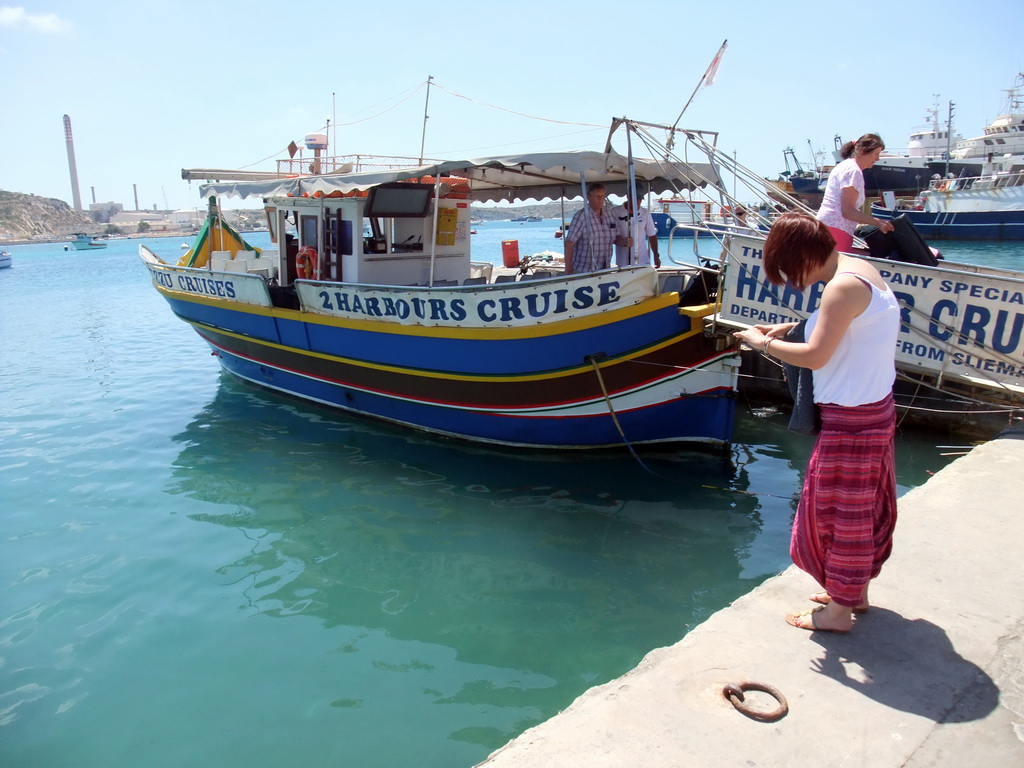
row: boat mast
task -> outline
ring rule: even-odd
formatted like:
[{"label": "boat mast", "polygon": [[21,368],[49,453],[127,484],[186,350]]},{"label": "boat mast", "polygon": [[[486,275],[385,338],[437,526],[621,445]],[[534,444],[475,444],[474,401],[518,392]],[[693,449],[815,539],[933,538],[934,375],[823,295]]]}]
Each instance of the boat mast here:
[{"label": "boat mast", "polygon": [[428,79],[426,85],[426,95],[425,102],[423,123],[421,139],[421,144],[419,160],[419,164],[423,164],[425,141],[426,124],[428,119],[427,111],[429,103],[429,93],[432,80],[432,76],[428,74]]}]

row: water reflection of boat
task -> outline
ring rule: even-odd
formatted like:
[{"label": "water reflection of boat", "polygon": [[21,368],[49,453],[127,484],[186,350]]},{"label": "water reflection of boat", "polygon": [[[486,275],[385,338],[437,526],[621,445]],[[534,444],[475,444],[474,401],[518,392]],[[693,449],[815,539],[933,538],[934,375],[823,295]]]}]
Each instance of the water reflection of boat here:
[{"label": "water reflection of boat", "polygon": [[[774,562],[747,569],[744,563],[766,523],[763,502],[748,492],[748,475],[715,455],[690,452],[645,457],[658,476],[619,456],[577,453],[565,458],[502,453],[461,443],[440,443],[385,424],[356,419],[274,395],[258,394],[226,375],[213,398],[174,439],[180,448],[166,490],[210,504],[195,520],[229,529],[260,542],[250,554],[223,565],[254,612],[283,620],[313,619],[328,627],[348,627],[359,637],[376,634],[421,645],[418,654],[443,655],[463,665],[483,665],[487,672],[447,665],[406,683],[401,695],[434,703],[473,694],[470,721],[484,720],[500,733],[480,736],[494,749],[529,725],[561,709],[596,681],[626,673],[649,649],[676,642],[683,633],[781,567]],[[379,659],[368,641],[353,647],[371,675]],[[480,684],[480,675],[499,681],[514,671],[513,698],[504,684]],[[776,533],[788,527],[788,505],[781,501]]]}]

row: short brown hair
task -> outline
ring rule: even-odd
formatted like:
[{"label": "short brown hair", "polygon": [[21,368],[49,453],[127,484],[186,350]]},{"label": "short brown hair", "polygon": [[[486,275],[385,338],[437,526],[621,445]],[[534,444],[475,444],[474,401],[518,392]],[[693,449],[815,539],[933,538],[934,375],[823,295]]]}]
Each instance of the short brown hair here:
[{"label": "short brown hair", "polygon": [[787,213],[778,218],[771,227],[765,244],[763,256],[764,270],[770,282],[777,285],[789,283],[798,290],[805,289],[807,275],[824,264],[836,247],[836,242],[827,226],[820,221],[804,213]]}]

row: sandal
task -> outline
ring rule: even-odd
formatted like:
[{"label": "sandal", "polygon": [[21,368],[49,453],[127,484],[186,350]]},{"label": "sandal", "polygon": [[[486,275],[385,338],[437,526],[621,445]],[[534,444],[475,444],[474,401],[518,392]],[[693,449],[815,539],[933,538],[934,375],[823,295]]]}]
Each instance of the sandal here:
[{"label": "sandal", "polygon": [[785,621],[792,626],[810,631],[816,631],[831,632],[837,634],[846,634],[850,630],[819,628],[816,622],[815,615],[824,609],[824,606],[800,612],[796,612],[786,615]]},{"label": "sandal", "polygon": [[[831,598],[826,591],[821,591],[810,596],[809,599],[813,602],[823,605],[827,605],[831,603]],[[863,614],[868,612],[870,606],[867,604],[858,606],[852,608],[853,613],[859,614]]]}]

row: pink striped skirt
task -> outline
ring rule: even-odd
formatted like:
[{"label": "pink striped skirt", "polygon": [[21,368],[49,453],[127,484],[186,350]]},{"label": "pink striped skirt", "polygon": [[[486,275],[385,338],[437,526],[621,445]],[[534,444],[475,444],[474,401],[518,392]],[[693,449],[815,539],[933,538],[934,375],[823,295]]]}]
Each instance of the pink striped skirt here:
[{"label": "pink striped skirt", "polygon": [[820,404],[822,427],[811,455],[793,527],[790,551],[794,563],[813,577],[838,604],[850,607],[860,604],[866,584],[878,574],[891,553],[893,533],[897,517],[894,460],[895,410],[893,396],[876,403],[852,407]]}]

